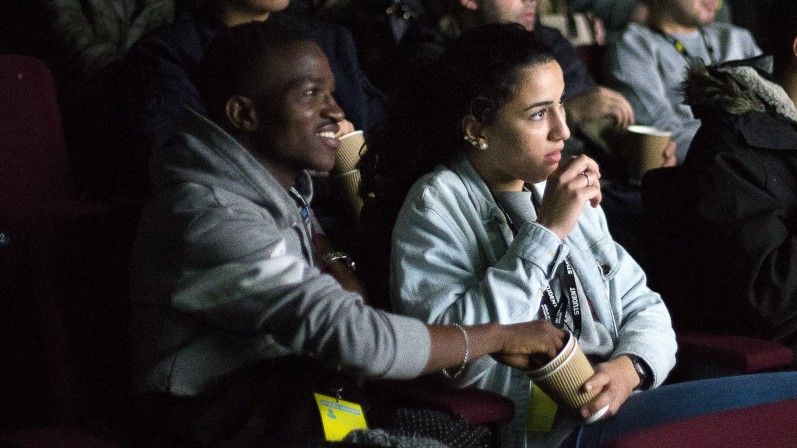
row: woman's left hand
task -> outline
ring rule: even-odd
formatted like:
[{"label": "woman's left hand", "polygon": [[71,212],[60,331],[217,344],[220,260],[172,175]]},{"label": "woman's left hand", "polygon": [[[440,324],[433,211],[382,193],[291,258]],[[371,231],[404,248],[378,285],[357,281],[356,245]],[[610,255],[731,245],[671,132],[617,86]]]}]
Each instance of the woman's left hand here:
[{"label": "woman's left hand", "polygon": [[596,373],[583,386],[585,391],[597,390],[601,391],[591,402],[582,407],[579,411],[582,417],[586,418],[608,405],[606,416],[614,415],[639,383],[640,379],[629,357],[621,354],[621,356],[595,366]]}]

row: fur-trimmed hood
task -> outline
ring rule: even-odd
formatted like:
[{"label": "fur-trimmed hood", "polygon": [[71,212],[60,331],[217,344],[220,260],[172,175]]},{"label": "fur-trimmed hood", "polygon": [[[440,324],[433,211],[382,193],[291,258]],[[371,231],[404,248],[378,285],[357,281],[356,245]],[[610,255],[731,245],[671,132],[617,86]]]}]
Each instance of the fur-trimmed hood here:
[{"label": "fur-trimmed hood", "polygon": [[773,111],[797,123],[797,108],[783,88],[771,80],[772,59],[769,55],[755,58],[731,62],[716,66],[705,66],[699,63],[691,67],[684,87],[686,103],[692,107],[697,117],[702,108],[717,109],[736,116],[751,112],[762,112]]}]

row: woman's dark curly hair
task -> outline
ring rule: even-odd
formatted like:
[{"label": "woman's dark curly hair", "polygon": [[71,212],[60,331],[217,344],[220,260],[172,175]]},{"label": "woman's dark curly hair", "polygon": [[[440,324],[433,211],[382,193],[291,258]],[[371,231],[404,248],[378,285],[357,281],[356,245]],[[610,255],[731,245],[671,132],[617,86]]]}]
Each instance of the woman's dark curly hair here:
[{"label": "woman's dark curly hair", "polygon": [[485,124],[491,124],[495,120],[497,111],[510,99],[511,90],[521,69],[546,63],[555,60],[549,47],[519,24],[490,24],[471,29],[461,35],[436,63],[413,70],[403,80],[400,97],[394,98],[385,124],[372,135],[361,161],[362,184],[361,193],[366,202],[377,200],[397,211],[412,184],[421,176],[468,147],[461,126],[462,119],[469,114]]}]

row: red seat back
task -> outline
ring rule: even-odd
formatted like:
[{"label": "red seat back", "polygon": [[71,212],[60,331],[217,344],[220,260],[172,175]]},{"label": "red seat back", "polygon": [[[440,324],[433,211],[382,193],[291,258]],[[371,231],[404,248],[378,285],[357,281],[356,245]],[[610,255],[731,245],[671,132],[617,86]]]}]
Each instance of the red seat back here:
[{"label": "red seat back", "polygon": [[33,202],[47,202],[73,198],[74,192],[69,174],[69,166],[54,82],[49,69],[44,62],[32,56],[15,54],[0,54],[0,161],[0,202],[6,210]]}]

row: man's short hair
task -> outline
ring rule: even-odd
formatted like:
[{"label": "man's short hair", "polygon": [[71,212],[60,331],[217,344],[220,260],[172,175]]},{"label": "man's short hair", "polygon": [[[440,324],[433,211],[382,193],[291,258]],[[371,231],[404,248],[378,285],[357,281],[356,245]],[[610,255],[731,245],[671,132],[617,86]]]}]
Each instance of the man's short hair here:
[{"label": "man's short hair", "polygon": [[262,89],[262,74],[268,63],[269,49],[278,46],[298,41],[310,40],[309,31],[295,22],[288,23],[275,15],[264,22],[253,22],[235,26],[220,32],[213,41],[198,68],[195,80],[209,118],[218,118],[223,112],[224,106],[229,98],[236,95],[252,96]]}]

